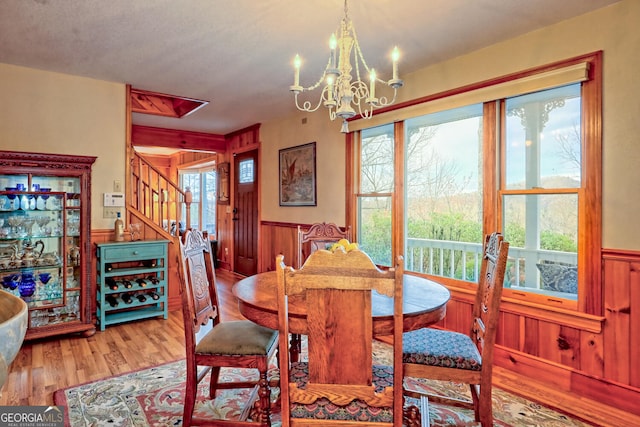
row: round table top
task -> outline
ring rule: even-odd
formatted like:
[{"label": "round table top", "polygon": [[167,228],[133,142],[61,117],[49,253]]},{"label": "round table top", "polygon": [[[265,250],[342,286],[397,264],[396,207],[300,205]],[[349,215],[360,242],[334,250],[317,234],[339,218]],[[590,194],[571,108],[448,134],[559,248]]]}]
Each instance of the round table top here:
[{"label": "round table top", "polygon": [[[403,297],[404,331],[409,331],[426,327],[443,319],[446,313],[446,305],[450,297],[450,293],[446,287],[431,280],[409,274],[404,274],[403,281]],[[256,323],[272,329],[278,329],[277,300],[277,278],[275,270],[247,277],[236,283],[233,287],[233,294],[237,297],[240,311],[243,316]],[[375,335],[391,335],[393,331],[393,300],[374,291],[372,298],[373,326]],[[301,296],[289,296],[290,328],[291,333],[302,334],[307,334],[306,316],[305,307]]]}]

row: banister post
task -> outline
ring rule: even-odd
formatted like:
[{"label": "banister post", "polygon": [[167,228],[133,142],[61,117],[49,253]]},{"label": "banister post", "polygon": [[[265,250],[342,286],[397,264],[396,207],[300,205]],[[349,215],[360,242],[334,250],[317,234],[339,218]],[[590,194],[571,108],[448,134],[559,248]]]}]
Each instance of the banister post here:
[{"label": "banister post", "polygon": [[186,222],[185,226],[187,230],[191,228],[190,221],[190,206],[192,202],[192,193],[190,189],[191,188],[187,186],[185,190],[184,196],[184,200],[186,207]]}]

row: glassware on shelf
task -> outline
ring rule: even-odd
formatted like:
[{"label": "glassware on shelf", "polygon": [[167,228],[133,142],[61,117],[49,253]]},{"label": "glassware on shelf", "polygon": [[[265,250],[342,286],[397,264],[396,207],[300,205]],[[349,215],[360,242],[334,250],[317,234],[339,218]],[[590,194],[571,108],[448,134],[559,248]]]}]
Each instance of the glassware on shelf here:
[{"label": "glassware on shelf", "polygon": [[76,295],[67,295],[67,303],[65,308],[67,313],[68,319],[73,318],[78,318],[79,306],[79,295],[75,294]]},{"label": "glassware on shelf", "polygon": [[21,277],[17,274],[13,274],[13,273],[3,277],[2,282],[2,284],[5,289],[14,290],[18,287],[19,283],[19,278]]},{"label": "glassware on shelf", "polygon": [[79,235],[79,230],[80,220],[78,217],[74,216],[67,219],[67,234],[71,236],[75,236]]},{"label": "glassware on shelf", "polygon": [[40,282],[46,285],[50,280],[51,278],[52,277],[50,272],[39,272],[38,275]]},{"label": "glassware on shelf", "polygon": [[36,223],[36,219],[31,217],[25,217],[22,222],[22,226],[24,229],[25,234],[26,232],[26,236],[32,236],[33,234],[33,227]]},{"label": "glassware on shelf", "polygon": [[35,293],[36,287],[36,281],[34,277],[34,273],[31,271],[22,271],[19,287],[20,296],[24,298],[31,297]]},{"label": "glassware on shelf", "polygon": [[[50,195],[48,194],[42,194],[41,193],[40,198],[43,202],[42,205],[42,209],[44,210],[48,210],[49,208],[47,205],[47,201],[50,197]],[[46,193],[47,193],[51,191],[51,188],[45,188],[41,187],[40,190],[41,192]]]},{"label": "glassware on shelf", "polygon": [[14,237],[19,235],[19,230],[22,226],[23,221],[25,217],[19,216],[15,216],[15,215],[7,218],[7,222],[11,228],[10,234],[13,238]]},{"label": "glassware on shelf", "polygon": [[[17,195],[15,194],[7,194],[7,197],[10,203],[9,210],[12,211],[16,209],[15,205],[15,201],[17,197]],[[15,191],[15,188],[12,189],[14,190],[11,190],[9,186],[5,188],[7,191]]]},{"label": "glassware on shelf", "polygon": [[34,218],[39,228],[39,234],[44,236],[45,235],[49,235],[51,234],[51,230],[52,229],[44,227],[51,221],[51,218],[45,215],[42,215]]},{"label": "glassware on shelf", "polygon": [[21,209],[26,211],[30,210],[34,210],[36,206],[35,196],[32,194],[26,194],[21,197],[20,206]]}]

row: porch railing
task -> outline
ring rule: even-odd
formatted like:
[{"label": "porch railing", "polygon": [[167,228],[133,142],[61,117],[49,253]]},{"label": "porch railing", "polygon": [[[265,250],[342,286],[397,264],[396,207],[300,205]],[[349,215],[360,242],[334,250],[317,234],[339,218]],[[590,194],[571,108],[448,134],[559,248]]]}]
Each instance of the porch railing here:
[{"label": "porch railing", "polygon": [[[405,259],[405,268],[410,271],[476,282],[480,273],[483,244],[441,240],[414,238],[408,238]],[[529,249],[510,246],[507,270],[508,283],[504,286],[531,289],[541,289],[540,276],[534,265],[543,262],[548,262],[569,265],[577,265],[577,253]],[[534,266],[527,270],[524,266]]]}]

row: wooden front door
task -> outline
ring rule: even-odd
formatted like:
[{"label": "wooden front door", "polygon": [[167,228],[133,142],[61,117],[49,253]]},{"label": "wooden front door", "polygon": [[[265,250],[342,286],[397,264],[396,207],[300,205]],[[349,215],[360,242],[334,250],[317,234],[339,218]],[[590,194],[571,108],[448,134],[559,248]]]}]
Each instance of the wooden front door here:
[{"label": "wooden front door", "polygon": [[234,157],[235,173],[235,205],[233,210],[234,232],[234,269],[237,273],[249,276],[257,273],[257,257],[258,253],[257,240],[259,215],[258,210],[258,151],[254,150],[244,153],[239,153]]}]

